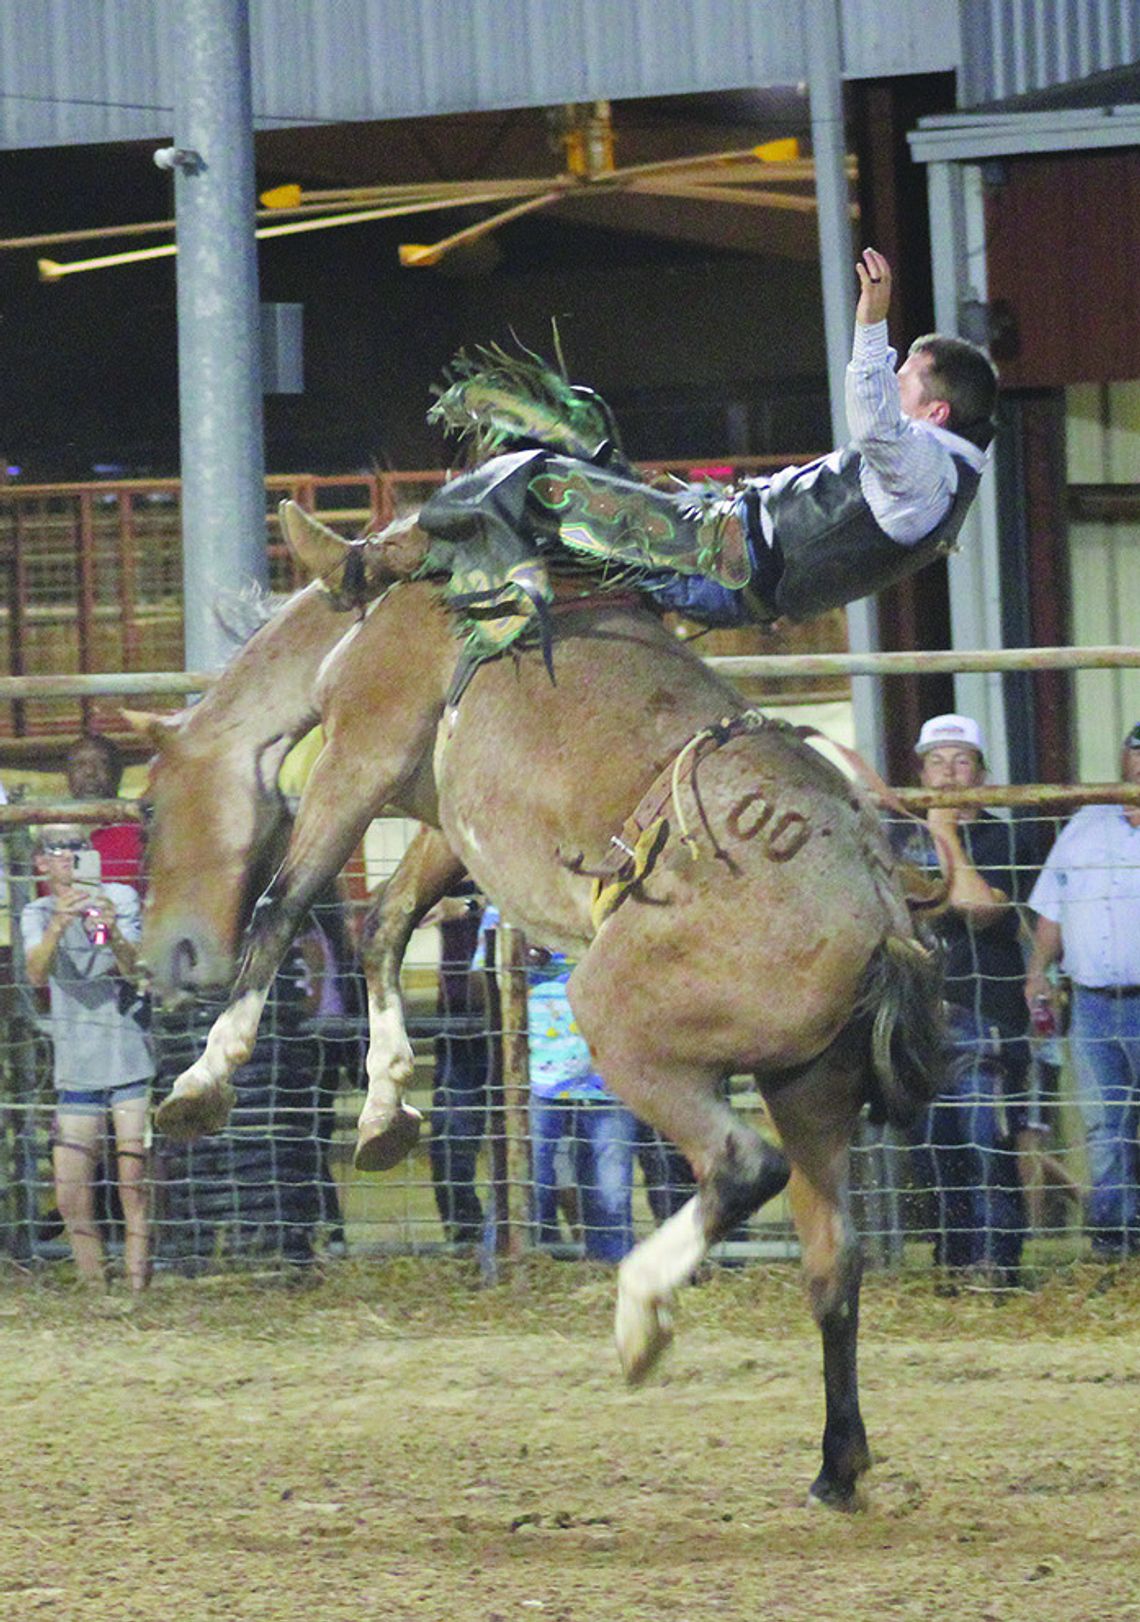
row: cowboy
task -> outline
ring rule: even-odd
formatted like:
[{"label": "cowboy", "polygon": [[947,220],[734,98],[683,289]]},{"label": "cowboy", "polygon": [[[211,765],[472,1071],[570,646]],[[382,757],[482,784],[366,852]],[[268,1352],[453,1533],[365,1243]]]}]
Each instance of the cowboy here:
[{"label": "cowboy", "polygon": [[985,352],[961,338],[932,334],[916,339],[900,367],[888,340],[887,317],[891,295],[891,269],[884,257],[868,247],[855,267],[860,282],[852,355],[846,374],[846,407],[851,439],[845,447],[822,459],[747,483],[741,499],[753,576],[743,590],[728,589],[700,575],[670,579],[653,590],[661,605],[710,624],[731,626],[753,621],[802,620],[885,588],[952,549],[976,493],[994,431],[997,373]]},{"label": "cowboy", "polygon": [[[946,1033],[949,1047],[944,1085],[929,1111],[917,1144],[929,1154],[939,1211],[934,1257],[953,1275],[972,1268],[986,1269],[1004,1286],[1018,1283],[1025,1227],[1017,1154],[1020,1136],[1029,1124],[1027,1014],[1021,991],[1022,965],[1018,903],[1032,858],[1020,824],[968,804],[931,808],[923,825],[909,822],[891,831],[899,857],[921,867],[940,868],[948,887],[946,907],[933,924],[944,954]],[[972,716],[945,713],[925,721],[915,747],[921,785],[929,790],[976,790],[987,778],[983,734]]]},{"label": "cowboy", "polygon": [[[917,339],[897,372],[887,330],[892,270],[883,256],[868,247],[856,267],[860,284],[852,357],[847,372],[847,413],[853,437],[845,447],[822,459],[748,482],[736,493],[703,484],[671,490],[642,482],[608,436],[569,454],[554,454],[538,434],[498,432],[496,445],[508,450],[442,486],[421,508],[417,525],[434,541],[474,547],[477,555],[510,554],[511,536],[560,537],[570,549],[641,565],[638,581],[663,607],[716,626],[803,620],[884,588],[952,549],[976,493],[992,435],[998,376],[988,356],[964,339],[933,334]],[[432,415],[463,435],[477,413],[460,384],[442,396]],[[570,398],[562,407],[571,416],[577,403]]]}]

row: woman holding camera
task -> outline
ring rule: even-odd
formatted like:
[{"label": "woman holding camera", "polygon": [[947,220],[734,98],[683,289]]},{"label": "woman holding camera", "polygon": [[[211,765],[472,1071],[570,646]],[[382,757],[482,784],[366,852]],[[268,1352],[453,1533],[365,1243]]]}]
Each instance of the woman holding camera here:
[{"label": "woman holding camera", "polygon": [[142,1015],[143,1004],[133,985],[140,926],[140,897],[130,885],[100,882],[97,854],[81,826],[55,825],[40,830],[34,863],[47,891],[22,909],[21,926],[28,979],[35,986],[48,986],[57,1108],[53,1136],[53,1167],[58,1204],[81,1280],[103,1287],[105,1255],[95,1216],[95,1175],[108,1116],[113,1120],[117,1150],[117,1179],[125,1226],[124,1265],[132,1293],[143,1291],[149,1279],[145,1138],[150,1084],[156,1071]]}]

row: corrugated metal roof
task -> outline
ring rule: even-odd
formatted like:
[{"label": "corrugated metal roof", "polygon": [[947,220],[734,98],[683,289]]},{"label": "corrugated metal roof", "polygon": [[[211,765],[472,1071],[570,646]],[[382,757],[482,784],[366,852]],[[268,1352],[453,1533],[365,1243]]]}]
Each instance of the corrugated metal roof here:
[{"label": "corrugated metal roof", "polygon": [[964,109],[1082,79],[1136,62],[1140,54],[1140,0],[961,0],[962,56],[959,103]]},{"label": "corrugated metal roof", "polygon": [[[553,104],[599,98],[621,99],[796,83],[806,77],[804,29],[809,7],[794,0],[249,0],[254,104],[258,127],[389,118]],[[170,136],[177,69],[177,9],[173,0],[35,0],[34,4],[0,4],[0,146],[9,148]],[[854,77],[952,68],[957,60],[957,0],[842,0],[845,74]]]}]

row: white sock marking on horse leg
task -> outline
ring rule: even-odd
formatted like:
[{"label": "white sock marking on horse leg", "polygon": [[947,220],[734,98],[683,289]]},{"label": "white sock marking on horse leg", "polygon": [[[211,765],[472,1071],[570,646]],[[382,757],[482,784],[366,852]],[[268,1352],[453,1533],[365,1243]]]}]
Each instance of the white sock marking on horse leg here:
[{"label": "white sock marking on horse leg", "polygon": [[353,1161],[358,1171],[382,1171],[398,1163],[417,1141],[423,1120],[419,1112],[402,1099],[402,1090],[413,1075],[414,1057],[406,1030],[399,993],[386,995],[369,992],[370,1043],[367,1060],[368,1090],[357,1124],[357,1144]]},{"label": "white sock marking on horse leg", "polygon": [[407,1034],[402,1008],[398,1002],[385,1001],[370,992],[368,1000],[369,1022],[369,1046],[366,1064],[368,1088],[360,1119],[361,1126],[367,1121],[370,1130],[381,1130],[399,1108],[402,1089],[413,1076],[414,1056]]},{"label": "white sock marking on horse leg", "polygon": [[708,1247],[701,1220],[699,1196],[695,1196],[631,1252],[621,1265],[619,1276],[621,1285],[642,1298],[659,1299],[667,1296],[691,1275],[707,1252]]},{"label": "white sock marking on horse leg", "polygon": [[672,1338],[672,1322],[669,1308],[675,1287],[691,1275],[708,1250],[701,1217],[699,1195],[693,1198],[623,1260],[618,1273],[618,1295],[615,1318],[615,1339],[626,1379],[634,1385],[644,1378]]},{"label": "white sock marking on horse leg", "polygon": [[248,1061],[253,1051],[261,1016],[268,994],[268,988],[249,990],[218,1016],[210,1030],[204,1052],[177,1080],[174,1091],[180,1094],[209,1089],[228,1081],[237,1068]]}]

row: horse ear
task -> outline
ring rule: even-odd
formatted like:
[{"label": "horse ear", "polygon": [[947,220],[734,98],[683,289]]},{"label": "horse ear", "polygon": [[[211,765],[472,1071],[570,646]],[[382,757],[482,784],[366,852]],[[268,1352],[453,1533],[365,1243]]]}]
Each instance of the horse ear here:
[{"label": "horse ear", "polygon": [[285,500],[279,504],[278,513],[281,529],[292,555],[311,578],[323,580],[330,588],[332,579],[344,565],[351,550],[350,544],[293,501]]},{"label": "horse ear", "polygon": [[171,736],[178,730],[179,722],[178,716],[159,713],[120,709],[119,714],[123,722],[134,732],[147,739],[156,751],[160,751]]}]

